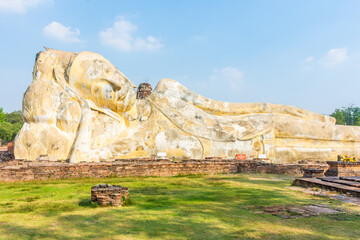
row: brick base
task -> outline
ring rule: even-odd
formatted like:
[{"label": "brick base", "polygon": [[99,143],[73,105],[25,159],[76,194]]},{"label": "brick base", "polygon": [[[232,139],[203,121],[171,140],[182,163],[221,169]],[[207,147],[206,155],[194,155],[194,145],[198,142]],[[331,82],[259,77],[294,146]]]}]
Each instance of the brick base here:
[{"label": "brick base", "polygon": [[89,177],[92,178],[100,178],[114,176],[171,176],[183,174],[207,174],[230,173],[261,173],[288,174],[298,176],[302,175],[302,168],[326,168],[328,165],[312,164],[278,164],[264,163],[260,161],[250,160],[186,160],[178,162],[164,161],[144,161],[126,160],[110,162],[86,163],[80,163],[72,164],[70,163],[56,162],[30,161],[16,160],[11,161],[0,162],[0,181],[22,181],[40,179],[56,179],[79,178]]}]

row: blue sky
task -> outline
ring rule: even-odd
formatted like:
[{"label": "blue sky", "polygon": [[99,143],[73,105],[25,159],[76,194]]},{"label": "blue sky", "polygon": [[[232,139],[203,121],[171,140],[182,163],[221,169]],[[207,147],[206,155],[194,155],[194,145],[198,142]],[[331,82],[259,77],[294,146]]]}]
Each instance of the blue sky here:
[{"label": "blue sky", "polygon": [[22,95],[32,80],[32,70],[36,53],[43,50],[43,46],[68,51],[91,51],[99,53],[108,59],[136,85],[145,81],[151,83],[154,88],[161,78],[173,78],[194,91],[213,99],[234,102],[267,102],[292,105],[328,115],[336,108],[353,104],[359,106],[360,74],[360,1],[319,1],[285,1],[195,0],[191,1],[147,0],[139,1],[61,0],[0,0],[0,82],[0,105],[6,111],[21,110]]}]

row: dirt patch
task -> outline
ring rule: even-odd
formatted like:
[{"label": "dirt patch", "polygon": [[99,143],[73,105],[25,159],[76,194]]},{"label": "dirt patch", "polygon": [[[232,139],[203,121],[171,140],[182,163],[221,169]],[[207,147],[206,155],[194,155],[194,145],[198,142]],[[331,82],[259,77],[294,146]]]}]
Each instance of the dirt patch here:
[{"label": "dirt patch", "polygon": [[284,178],[270,178],[254,177],[250,177],[247,179],[252,180],[256,180],[271,181],[284,181],[288,179]]},{"label": "dirt patch", "polygon": [[323,215],[328,215],[344,213],[343,211],[339,209],[335,209],[323,204],[311,204],[313,205],[297,206],[286,206],[276,205],[263,207],[263,211],[257,211],[254,213],[269,213],[275,216],[279,216],[283,219],[290,219],[304,217],[309,217]]}]

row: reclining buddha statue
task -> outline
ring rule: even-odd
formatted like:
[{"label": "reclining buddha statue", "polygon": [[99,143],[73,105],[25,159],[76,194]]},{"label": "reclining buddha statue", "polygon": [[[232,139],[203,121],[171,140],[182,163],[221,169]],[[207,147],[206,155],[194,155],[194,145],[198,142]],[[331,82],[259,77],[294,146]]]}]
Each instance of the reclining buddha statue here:
[{"label": "reclining buddha statue", "polygon": [[260,154],[265,155],[274,162],[292,162],[302,160],[335,160],[338,154],[345,154],[353,156],[360,156],[360,127],[335,125],[334,118],[291,106],[266,103],[230,103],[209,99],[193,92],[174,80],[162,79],[148,97],[140,99],[136,97],[135,87],[126,76],[101,55],[90,52],[76,53],[47,49],[37,54],[33,74],[33,81],[24,94],[22,113],[25,122],[15,141],[15,158],[20,159],[34,160],[43,155],[60,160],[68,160],[73,163],[84,161],[93,161],[157,156],[159,152],[165,152],[168,157],[177,159],[202,158],[213,156],[233,158],[237,153],[246,154],[249,158],[256,157]]}]

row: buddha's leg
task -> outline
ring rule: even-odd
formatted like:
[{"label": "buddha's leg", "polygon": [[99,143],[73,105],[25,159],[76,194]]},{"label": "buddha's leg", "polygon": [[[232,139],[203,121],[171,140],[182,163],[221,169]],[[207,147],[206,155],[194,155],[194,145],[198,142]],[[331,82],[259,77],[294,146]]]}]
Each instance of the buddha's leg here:
[{"label": "buddha's leg", "polygon": [[207,98],[195,93],[176,81],[169,79],[163,79],[158,84],[154,91],[159,97],[166,97],[169,99],[176,97],[193,105],[200,109],[204,110],[206,112],[220,116],[239,116],[249,114],[260,114],[262,113],[269,114],[290,115],[296,117],[314,121],[336,123],[334,118],[292,106],[267,103],[237,103],[223,102]]},{"label": "buddha's leg", "polygon": [[330,123],[324,123],[312,121],[309,121],[285,115],[274,117],[275,140],[275,159],[280,162],[293,162],[301,160],[328,161],[332,160],[335,161],[338,154],[342,155],[346,154],[357,157],[360,156],[360,127],[335,125]]}]

